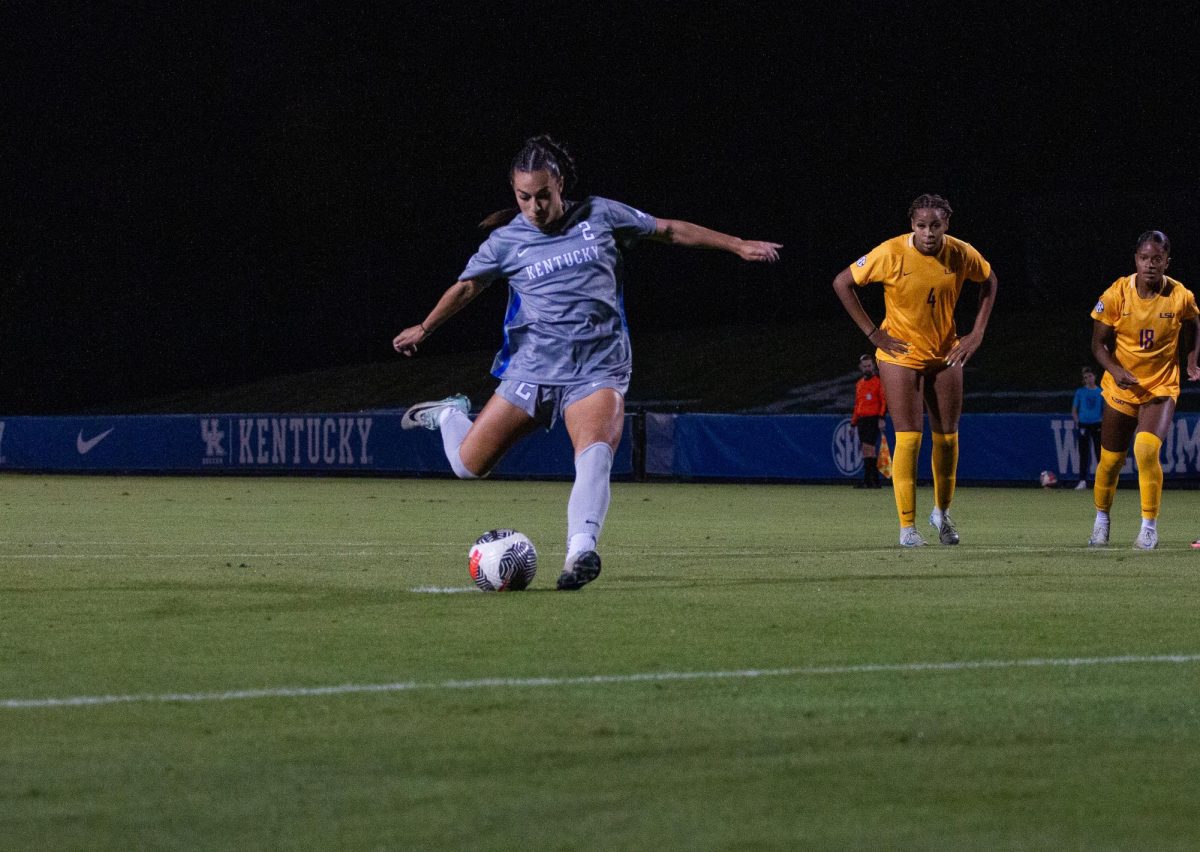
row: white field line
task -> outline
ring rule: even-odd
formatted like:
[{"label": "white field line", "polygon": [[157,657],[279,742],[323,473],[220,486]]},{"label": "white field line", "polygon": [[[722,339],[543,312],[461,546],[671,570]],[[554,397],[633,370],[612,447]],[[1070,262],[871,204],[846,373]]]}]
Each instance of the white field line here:
[{"label": "white field line", "polygon": [[[86,553],[0,553],[0,560],[16,560],[35,561],[150,559],[169,560],[248,558],[370,558],[385,557],[444,556],[447,552],[461,550],[465,557],[466,549],[457,543],[448,545],[424,545],[401,549],[372,549],[329,551],[253,551],[234,550],[209,552],[184,552],[164,553],[142,552]],[[622,556],[658,555],[685,556],[693,555],[704,556],[718,555],[729,558],[778,558],[778,551],[764,548],[752,549],[723,548],[719,545],[702,545],[683,548],[606,548],[604,553]],[[985,554],[1036,553],[1061,554],[1111,554],[1128,555],[1133,549],[1117,545],[1107,548],[1089,548],[1086,543],[1077,545],[1037,546],[1012,545],[1000,547],[961,545],[953,549],[956,553]],[[886,547],[798,548],[788,551],[789,555],[863,555],[917,553],[949,554],[946,549],[935,546],[919,550],[906,551],[894,545]],[[1160,544],[1159,550],[1188,550],[1187,542],[1179,542],[1178,546]]]},{"label": "white field line", "polygon": [[122,704],[220,702],[255,699],[300,698],[376,693],[562,687],[643,683],[732,680],[779,677],[806,677],[882,673],[956,672],[980,670],[1067,668],[1140,664],[1186,664],[1200,662],[1200,654],[1173,654],[1169,655],[1126,655],[1103,657],[1089,657],[862,664],[717,671],[659,672],[568,677],[494,678],[424,682],[410,681],[374,684],[345,684],[328,686],[263,688],[210,692],[77,696],[53,698],[0,699],[0,709],[9,710],[82,707]]}]

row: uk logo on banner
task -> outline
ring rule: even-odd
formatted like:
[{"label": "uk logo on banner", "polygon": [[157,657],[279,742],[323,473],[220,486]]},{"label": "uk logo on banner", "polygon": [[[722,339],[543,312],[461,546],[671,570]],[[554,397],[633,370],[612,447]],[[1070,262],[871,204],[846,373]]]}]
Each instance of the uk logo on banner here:
[{"label": "uk logo on banner", "polygon": [[220,421],[215,418],[202,418],[200,424],[201,438],[205,445],[205,453],[202,463],[208,465],[225,464],[226,452],[223,443],[227,433],[220,428]]}]

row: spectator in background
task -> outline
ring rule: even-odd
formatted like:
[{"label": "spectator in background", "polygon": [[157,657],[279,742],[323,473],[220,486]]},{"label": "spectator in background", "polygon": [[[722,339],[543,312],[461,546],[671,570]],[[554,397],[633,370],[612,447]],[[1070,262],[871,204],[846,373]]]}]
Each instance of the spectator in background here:
[{"label": "spectator in background", "polygon": [[1078,438],[1079,466],[1079,480],[1075,490],[1085,490],[1094,452],[1095,462],[1099,461],[1101,449],[1100,439],[1103,404],[1102,392],[1096,383],[1095,371],[1086,365],[1082,370],[1082,386],[1075,391],[1071,412]]},{"label": "spectator in background", "polygon": [[877,462],[877,453],[880,437],[885,424],[886,398],[874,358],[869,354],[862,354],[859,359],[859,367],[863,376],[856,382],[855,401],[850,424],[856,427],[860,439],[863,462],[863,481],[854,487],[859,488],[880,489],[881,485]]}]

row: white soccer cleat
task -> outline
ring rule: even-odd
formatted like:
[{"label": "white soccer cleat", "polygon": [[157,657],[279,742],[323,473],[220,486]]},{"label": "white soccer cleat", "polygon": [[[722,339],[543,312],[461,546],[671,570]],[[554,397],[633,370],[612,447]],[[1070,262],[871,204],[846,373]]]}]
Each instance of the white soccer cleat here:
[{"label": "white soccer cleat", "polygon": [[1133,545],[1134,549],[1142,550],[1146,551],[1156,549],[1158,542],[1157,530],[1153,528],[1143,527],[1135,540]]},{"label": "white soccer cleat", "polygon": [[411,406],[404,412],[401,422],[402,429],[409,430],[417,428],[436,430],[440,427],[439,419],[442,411],[449,407],[459,409],[464,415],[469,413],[470,407],[469,399],[465,395],[456,394],[441,400],[421,402]]},{"label": "white soccer cleat", "polygon": [[900,530],[899,542],[901,546],[909,548],[925,546],[927,541],[918,533],[915,527],[910,526],[904,527]]},{"label": "white soccer cleat", "polygon": [[1108,545],[1109,541],[1109,521],[1097,518],[1094,524],[1092,532],[1088,542],[1088,547],[1103,547]]},{"label": "white soccer cleat", "polygon": [[1080,480],[1075,487],[1074,490],[1087,490],[1088,486],[1086,480]]}]

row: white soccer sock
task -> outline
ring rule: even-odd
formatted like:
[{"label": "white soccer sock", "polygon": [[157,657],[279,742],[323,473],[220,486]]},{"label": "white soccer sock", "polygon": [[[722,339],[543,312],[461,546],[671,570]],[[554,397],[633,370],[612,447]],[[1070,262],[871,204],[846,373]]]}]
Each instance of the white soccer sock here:
[{"label": "white soccer sock", "polygon": [[594,550],[600,535],[611,499],[609,479],[613,460],[613,452],[607,443],[598,442],[588,446],[575,457],[576,476],[568,504],[568,557],[584,550]]},{"label": "white soccer sock", "polygon": [[438,415],[440,431],[446,456],[456,476],[461,479],[477,479],[480,477],[465,467],[459,455],[459,449],[472,425],[470,418],[459,409],[453,406],[446,406]]},{"label": "white soccer sock", "polygon": [[595,550],[597,543],[595,536],[587,533],[579,533],[571,535],[567,545],[568,559],[573,556],[579,553],[590,550]]},{"label": "white soccer sock", "polygon": [[1109,517],[1109,513],[1101,510],[1097,510],[1096,515],[1096,521],[1101,522],[1108,523],[1110,519]]},{"label": "white soccer sock", "polygon": [[1157,519],[1147,519],[1143,518],[1140,526],[1144,529],[1156,530]]}]

